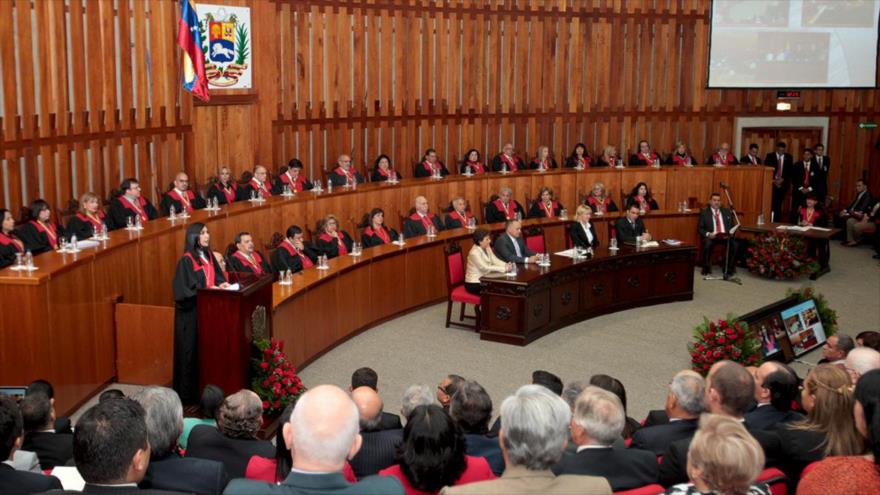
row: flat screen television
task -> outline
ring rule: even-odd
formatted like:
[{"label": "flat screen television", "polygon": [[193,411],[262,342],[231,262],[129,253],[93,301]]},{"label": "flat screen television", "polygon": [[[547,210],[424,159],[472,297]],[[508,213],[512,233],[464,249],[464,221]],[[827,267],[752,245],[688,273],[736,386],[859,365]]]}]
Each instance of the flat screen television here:
[{"label": "flat screen television", "polygon": [[812,299],[801,302],[797,297],[793,296],[775,302],[740,317],[739,320],[748,324],[750,330],[760,341],[763,360],[775,360],[788,362],[825,343],[826,337],[815,303]]},{"label": "flat screen television", "polygon": [[810,299],[784,310],[780,314],[786,329],[786,333],[795,357],[798,357],[824,344],[826,340],[825,332],[814,300]]}]

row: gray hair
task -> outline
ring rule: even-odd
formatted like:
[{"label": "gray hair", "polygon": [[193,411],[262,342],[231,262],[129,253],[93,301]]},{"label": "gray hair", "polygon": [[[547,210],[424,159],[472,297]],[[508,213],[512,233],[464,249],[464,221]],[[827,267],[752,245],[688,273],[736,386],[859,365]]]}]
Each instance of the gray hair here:
[{"label": "gray hair", "polygon": [[705,380],[699,374],[681,373],[674,377],[670,385],[670,390],[680,407],[689,414],[697,415],[702,413],[704,409]]},{"label": "gray hair", "polygon": [[225,398],[218,411],[217,420],[218,429],[227,437],[232,438],[255,439],[261,423],[262,415],[262,402],[257,394],[247,389],[243,389]]},{"label": "gray hair", "polygon": [[579,380],[568,383],[564,388],[561,396],[573,411],[574,409],[577,398],[580,394],[590,383],[586,380]]},{"label": "gray hair", "polygon": [[415,384],[408,387],[404,393],[402,401],[401,413],[404,418],[408,418],[412,411],[417,407],[423,405],[431,405],[436,404],[436,402],[432,387],[424,384]]},{"label": "gray hair", "polygon": [[531,470],[547,470],[561,459],[568,436],[571,412],[568,406],[559,396],[555,395],[545,387],[538,385],[524,385],[513,395],[506,398],[501,405],[500,412],[502,420],[501,435],[503,435],[503,447],[507,452],[509,461],[514,465],[523,466]]},{"label": "gray hair", "polygon": [[607,446],[612,444],[621,436],[625,423],[625,415],[621,401],[615,394],[595,386],[588,386],[577,398],[573,415],[573,421],[583,429],[594,443]]},{"label": "gray hair", "polygon": [[183,431],[183,409],[178,394],[173,390],[165,387],[155,386],[148,386],[133,396],[134,400],[141,404],[146,413],[146,426],[148,438],[151,449],[151,458],[161,458],[173,451],[178,439]]},{"label": "gray hair", "polygon": [[343,401],[344,407],[335,411],[326,411],[332,404],[324,404],[321,395],[323,391],[316,387],[305,393],[298,399],[289,421],[291,425],[296,451],[307,452],[309,459],[327,464],[335,464],[343,462],[347,457],[359,433],[358,408],[351,399],[340,398],[333,402]]},{"label": "gray hair", "polygon": [[506,194],[504,193],[511,194],[511,196],[513,192],[511,188],[507,186],[506,186],[499,188],[499,194]]},{"label": "gray hair", "polygon": [[880,352],[868,347],[858,347],[849,352],[845,361],[846,367],[856,372],[859,376],[863,375],[872,370],[880,368]]},{"label": "gray hair", "polygon": [[359,425],[361,430],[377,430],[381,424],[383,411],[381,407],[374,416],[370,417],[359,417]]},{"label": "gray hair", "polygon": [[845,334],[837,334],[837,339],[838,337],[836,348],[842,351],[847,354],[855,348],[855,343],[854,339],[850,336]]}]

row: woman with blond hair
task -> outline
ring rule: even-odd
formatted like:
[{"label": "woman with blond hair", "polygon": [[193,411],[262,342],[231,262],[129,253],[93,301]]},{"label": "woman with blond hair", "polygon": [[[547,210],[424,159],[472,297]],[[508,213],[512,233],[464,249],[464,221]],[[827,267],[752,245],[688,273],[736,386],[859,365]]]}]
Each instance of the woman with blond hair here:
[{"label": "woman with blond hair", "polygon": [[807,413],[807,419],[779,427],[777,431],[780,441],[780,458],[782,462],[779,466],[790,480],[797,480],[806,466],[827,456],[860,455],[865,452],[865,442],[856,429],[852,411],[854,406],[853,388],[848,374],[842,369],[832,364],[822,364],[811,370],[803,384],[801,398],[802,404]]},{"label": "woman with blond hair", "polygon": [[609,145],[604,148],[602,153],[595,162],[591,163],[591,167],[613,167],[617,166],[618,160],[618,156],[616,148],[613,145]]},{"label": "woman with blond hair", "polygon": [[67,235],[71,236],[75,235],[79,240],[91,238],[102,231],[105,221],[105,214],[100,205],[100,200],[98,196],[90,191],[82,195],[79,201],[79,210],[68,222],[66,230]]},{"label": "woman with blond hair", "polygon": [[350,235],[339,227],[337,217],[331,214],[327,214],[318,224],[316,229],[319,233],[316,245],[317,249],[329,259],[349,254],[352,250],[353,246],[353,241]]},{"label": "woman with blond hair", "polygon": [[606,193],[606,188],[603,182],[596,182],[591,190],[590,194],[586,199],[584,204],[592,209],[595,214],[602,215],[607,212],[614,212],[618,211],[617,205],[614,202]]},{"label": "woman with blond hair", "polygon": [[545,146],[540,146],[536,151],[536,155],[530,164],[529,168],[533,170],[540,170],[544,171],[557,168],[557,165],[550,152],[549,147]]},{"label": "woman with blond hair", "polygon": [[689,448],[687,458],[687,473],[692,483],[675,485],[665,493],[674,495],[695,494],[740,495],[769,495],[771,492],[765,484],[754,484],[762,470],[765,459],[764,453],[760,445],[738,420],[730,417],[705,413],[700,419],[699,428],[695,434]]}]

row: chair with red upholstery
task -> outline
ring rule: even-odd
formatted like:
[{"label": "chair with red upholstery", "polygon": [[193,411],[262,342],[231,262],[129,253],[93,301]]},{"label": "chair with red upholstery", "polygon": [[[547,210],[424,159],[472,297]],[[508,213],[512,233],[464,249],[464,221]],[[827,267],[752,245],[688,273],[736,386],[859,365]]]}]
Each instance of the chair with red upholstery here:
[{"label": "chair with red upholstery", "polygon": [[570,231],[570,224],[565,226],[563,230],[564,232],[566,249],[572,249],[573,247],[573,242],[571,238]]},{"label": "chair with red upholstery", "polygon": [[[466,266],[461,247],[454,241],[447,244],[444,250],[446,263],[445,263],[448,294],[448,302],[446,316],[446,329],[452,325],[479,331],[480,313],[480,296],[472,294],[466,290],[464,284]],[[457,302],[461,305],[458,322],[451,322],[452,305]],[[469,316],[465,314],[465,304],[475,305],[475,316]],[[464,323],[464,319],[474,319],[474,325],[470,326]]]},{"label": "chair with red upholstery", "polygon": [[652,484],[641,487],[627,490],[612,492],[616,495],[656,495],[665,493],[665,489],[662,485],[656,484]]},{"label": "chair with red upholstery", "polygon": [[762,471],[756,480],[755,484],[766,483],[769,487],[772,495],[787,495],[787,477],[782,471],[776,468],[767,468]]},{"label": "chair with red upholstery", "polygon": [[538,226],[530,226],[522,228],[522,234],[527,247],[536,253],[546,253],[546,245],[544,231],[542,227]]},{"label": "chair with red upholstery", "polygon": [[813,470],[820,461],[814,461],[806,466],[801,473],[800,478],[803,479],[809,472]]}]

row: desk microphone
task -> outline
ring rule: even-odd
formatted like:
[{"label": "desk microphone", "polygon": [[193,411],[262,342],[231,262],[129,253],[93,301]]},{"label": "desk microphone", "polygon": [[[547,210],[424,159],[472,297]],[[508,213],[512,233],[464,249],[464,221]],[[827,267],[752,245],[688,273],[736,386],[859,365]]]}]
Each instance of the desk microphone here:
[{"label": "desk microphone", "polygon": [[224,258],[225,261],[227,266],[227,273],[233,274],[235,275],[236,283],[240,285],[240,276],[237,271],[235,271],[231,268],[234,268],[231,262],[231,258],[229,255],[225,255]]}]

